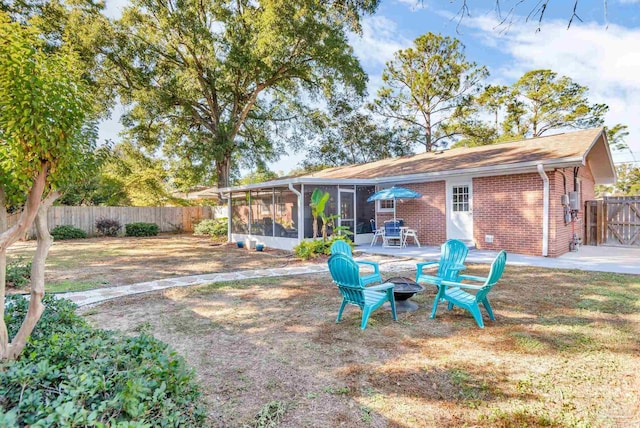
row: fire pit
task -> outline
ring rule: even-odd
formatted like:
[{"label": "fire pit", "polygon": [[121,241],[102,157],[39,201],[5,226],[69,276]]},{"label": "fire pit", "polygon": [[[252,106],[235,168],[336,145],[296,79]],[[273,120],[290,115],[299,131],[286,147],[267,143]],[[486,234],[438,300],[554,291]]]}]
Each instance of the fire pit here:
[{"label": "fire pit", "polygon": [[418,305],[408,300],[415,294],[424,290],[423,286],[410,279],[402,277],[393,277],[384,282],[387,283],[394,283],[394,297],[396,304],[396,312],[410,312],[418,309]]}]

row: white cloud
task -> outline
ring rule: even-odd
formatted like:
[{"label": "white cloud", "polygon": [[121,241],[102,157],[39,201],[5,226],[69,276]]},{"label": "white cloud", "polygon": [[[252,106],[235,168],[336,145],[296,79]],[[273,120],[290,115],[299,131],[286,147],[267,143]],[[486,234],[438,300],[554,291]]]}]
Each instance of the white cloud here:
[{"label": "white cloud", "polygon": [[497,70],[491,70],[495,78],[503,77],[513,81],[529,70],[543,68],[550,69],[562,75],[568,76],[578,83],[586,86],[590,89],[589,96],[591,102],[604,103],[611,107],[606,119],[609,125],[620,123],[628,125],[630,132],[627,142],[632,149],[640,154],[640,123],[637,119],[640,114],[640,51],[640,28],[627,28],[617,25],[611,25],[607,28],[594,23],[574,24],[568,29],[565,21],[544,21],[541,31],[535,32],[536,26],[519,23],[502,32],[496,28],[497,21],[489,17],[468,18],[463,24],[479,32],[486,44],[500,50],[512,59],[503,60],[505,65]]},{"label": "white cloud", "polygon": [[355,53],[365,68],[379,68],[384,67],[385,63],[394,57],[392,56],[397,50],[405,48],[411,45],[412,41],[400,35],[396,23],[381,15],[364,18],[362,21],[362,35],[352,34],[349,39]]}]

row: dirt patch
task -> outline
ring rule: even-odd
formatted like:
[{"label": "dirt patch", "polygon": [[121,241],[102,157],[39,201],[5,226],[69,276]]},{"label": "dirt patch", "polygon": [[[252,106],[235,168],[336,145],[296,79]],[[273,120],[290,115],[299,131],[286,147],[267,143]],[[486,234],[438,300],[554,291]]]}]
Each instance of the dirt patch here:
[{"label": "dirt patch", "polygon": [[[301,263],[290,252],[270,249],[260,252],[239,248],[235,245],[216,242],[207,237],[198,237],[190,235],[162,235],[157,237],[141,238],[124,237],[112,238],[96,238],[67,241],[57,241],[51,248],[46,265],[46,282],[51,284],[72,281],[78,283],[93,283],[96,287],[125,285],[151,280],[216,272],[225,272],[241,269],[272,268],[296,265]],[[8,254],[8,261],[15,260],[22,256],[30,259],[35,251],[36,241],[19,242],[10,248]]]},{"label": "dirt patch", "polygon": [[[635,391],[640,390],[640,277],[632,276],[508,267],[503,278],[490,295],[497,321],[486,321],[486,329],[479,329],[469,314],[460,310],[447,311],[441,303],[435,320],[429,319],[435,291],[431,286],[413,299],[420,307],[416,312],[400,314],[396,323],[387,309],[375,310],[365,331],[359,330],[360,311],[349,306],[341,323],[334,323],[341,300],[328,275],[311,275],[220,283],[127,297],[85,310],[86,317],[95,325],[134,334],[144,329],[172,346],[195,368],[204,392],[211,426],[219,427],[252,425],[259,413],[279,412],[282,427],[346,426],[405,427],[442,426],[631,426],[640,423],[640,400]],[[472,266],[469,273],[486,274],[487,266]],[[398,274],[411,277],[413,271]]]}]

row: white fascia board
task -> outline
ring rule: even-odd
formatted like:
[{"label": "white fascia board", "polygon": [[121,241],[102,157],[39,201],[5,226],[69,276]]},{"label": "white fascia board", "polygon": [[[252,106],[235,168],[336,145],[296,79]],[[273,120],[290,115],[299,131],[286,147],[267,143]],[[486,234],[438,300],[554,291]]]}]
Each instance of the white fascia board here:
[{"label": "white fascia board", "polygon": [[260,183],[219,189],[219,193],[226,193],[273,187],[285,187],[289,184],[334,185],[381,185],[397,183],[412,183],[443,180],[451,177],[462,176],[480,177],[528,173],[537,173],[537,165],[542,162],[547,170],[558,168],[587,165],[583,156],[578,157],[562,158],[550,160],[540,160],[511,164],[504,164],[435,172],[373,178],[368,179],[362,178],[356,179],[300,177],[288,179],[283,179]]}]

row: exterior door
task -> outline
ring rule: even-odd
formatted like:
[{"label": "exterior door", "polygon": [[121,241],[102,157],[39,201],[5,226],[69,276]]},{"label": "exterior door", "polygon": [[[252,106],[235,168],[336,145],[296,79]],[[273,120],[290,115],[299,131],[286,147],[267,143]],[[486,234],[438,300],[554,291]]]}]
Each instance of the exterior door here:
[{"label": "exterior door", "polygon": [[355,191],[351,190],[342,190],[342,188],[339,192],[339,208],[340,206],[338,225],[347,227],[352,233],[355,233]]},{"label": "exterior door", "polygon": [[447,181],[447,239],[458,239],[467,242],[473,242],[473,202],[472,179]]}]

